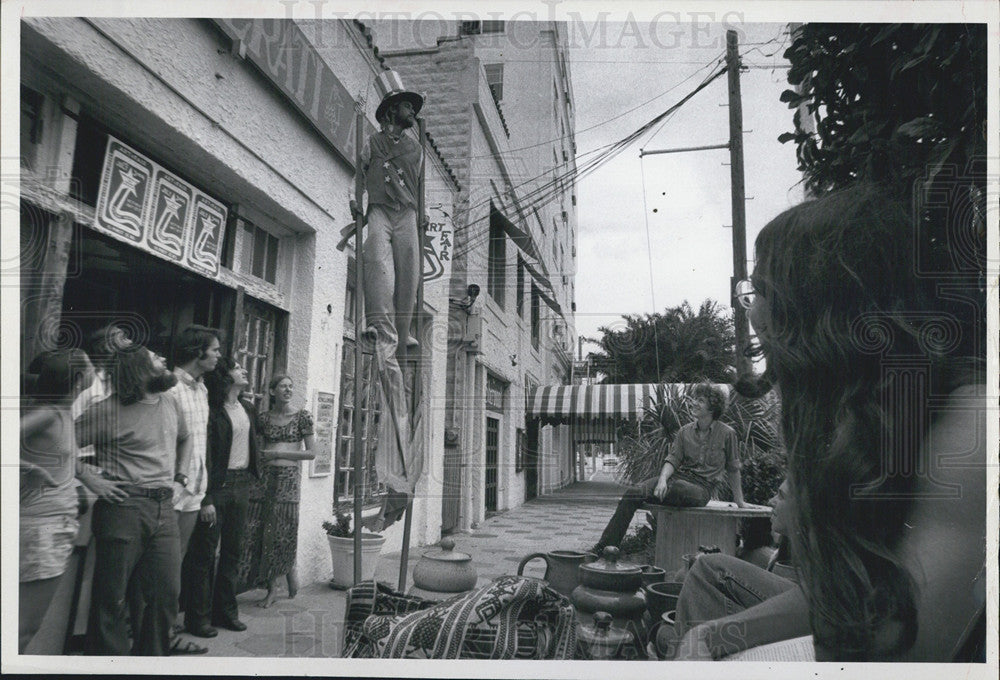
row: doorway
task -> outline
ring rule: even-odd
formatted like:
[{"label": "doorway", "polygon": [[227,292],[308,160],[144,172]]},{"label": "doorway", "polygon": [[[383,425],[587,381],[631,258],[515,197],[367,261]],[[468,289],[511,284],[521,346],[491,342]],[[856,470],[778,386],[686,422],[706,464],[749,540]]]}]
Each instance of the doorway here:
[{"label": "doorway", "polygon": [[498,479],[499,439],[500,421],[495,418],[486,416],[486,455],[485,478],[485,513],[495,513],[498,509]]},{"label": "doorway", "polygon": [[524,455],[525,477],[525,500],[531,500],[537,497],[538,491],[538,458],[539,436],[539,427],[537,418],[528,419],[526,426],[526,441]]}]

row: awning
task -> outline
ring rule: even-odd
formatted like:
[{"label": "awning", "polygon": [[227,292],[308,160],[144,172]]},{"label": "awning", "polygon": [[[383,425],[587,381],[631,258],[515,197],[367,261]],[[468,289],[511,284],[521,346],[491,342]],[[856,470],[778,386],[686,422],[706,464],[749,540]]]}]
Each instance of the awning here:
[{"label": "awning", "polygon": [[614,419],[602,419],[598,420],[588,419],[572,419],[570,423],[571,437],[576,444],[591,443],[616,442],[618,422]]},{"label": "awning", "polygon": [[525,265],[538,283],[538,289],[543,300],[558,314],[563,315],[561,307],[555,298],[554,289],[549,279],[547,270],[530,234],[516,226],[495,204],[491,203],[491,219],[496,218],[510,238],[527,257]]},{"label": "awning", "polygon": [[641,419],[645,414],[645,409],[652,407],[657,384],[599,384],[595,385],[563,385],[538,387],[527,395],[527,417],[537,417],[547,424],[567,423],[573,420],[602,419]]}]

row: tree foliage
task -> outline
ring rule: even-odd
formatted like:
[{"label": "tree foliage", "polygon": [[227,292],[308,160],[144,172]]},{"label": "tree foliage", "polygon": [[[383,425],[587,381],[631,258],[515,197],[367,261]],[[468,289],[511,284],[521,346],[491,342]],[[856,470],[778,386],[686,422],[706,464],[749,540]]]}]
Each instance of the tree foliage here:
[{"label": "tree foliage", "polygon": [[731,383],[735,374],[735,335],[731,313],[711,299],[704,301],[696,313],[687,301],[660,314],[623,315],[624,327],[604,326],[598,330],[604,335],[599,339],[587,338],[600,346],[602,351],[592,354],[591,359],[599,371],[605,374],[604,383],[688,383],[704,381]]},{"label": "tree foliage", "polygon": [[791,64],[787,81],[797,89],[785,91],[780,97],[794,110],[794,131],[780,135],[780,142],[795,141],[800,170],[805,173],[806,189],[817,195],[866,179],[909,187],[918,179],[931,181],[944,168],[951,167],[967,173],[971,161],[985,154],[986,122],[986,26],[967,24],[814,24],[800,25],[784,55]]}]

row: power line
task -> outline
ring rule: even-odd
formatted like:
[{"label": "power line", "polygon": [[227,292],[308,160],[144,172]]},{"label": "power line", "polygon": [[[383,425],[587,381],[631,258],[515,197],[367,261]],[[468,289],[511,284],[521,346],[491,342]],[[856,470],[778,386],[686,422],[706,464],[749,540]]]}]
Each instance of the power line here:
[{"label": "power line", "polygon": [[[726,72],[724,66],[705,78],[699,86],[672,106],[625,137],[610,145],[608,151],[587,162],[583,166],[567,172],[531,191],[521,198],[522,210],[529,210],[545,204],[557,191],[551,190],[571,177],[573,182],[591,173],[618,155],[626,148],[647,134],[654,126],[658,126],[709,84]],[[489,229],[483,229],[477,234],[467,239],[463,246],[455,249],[455,256],[464,255],[485,242],[484,236],[488,239]],[[460,213],[467,213],[473,209],[483,207],[492,200],[492,198],[465,209]],[[466,225],[470,226],[488,218],[488,215]],[[547,172],[518,186],[523,186],[543,176]],[[527,207],[522,207],[526,200]]]}]

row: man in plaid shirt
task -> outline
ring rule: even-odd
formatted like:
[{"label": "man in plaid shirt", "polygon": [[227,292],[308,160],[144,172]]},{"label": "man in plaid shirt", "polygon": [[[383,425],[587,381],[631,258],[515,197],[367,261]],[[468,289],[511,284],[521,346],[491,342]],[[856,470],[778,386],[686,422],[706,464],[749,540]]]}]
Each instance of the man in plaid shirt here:
[{"label": "man in plaid shirt", "polygon": [[[179,333],[175,355],[175,367],[173,372],[179,380],[169,392],[174,396],[191,438],[190,456],[186,460],[178,459],[174,488],[174,508],[176,512],[180,536],[180,551],[182,563],[207,490],[208,480],[206,458],[206,440],[209,409],[207,391],[201,376],[215,368],[221,354],[220,332],[214,329],[193,324]],[[187,589],[184,576],[185,569],[182,573],[182,596]],[[199,634],[211,632],[202,630]]]}]

